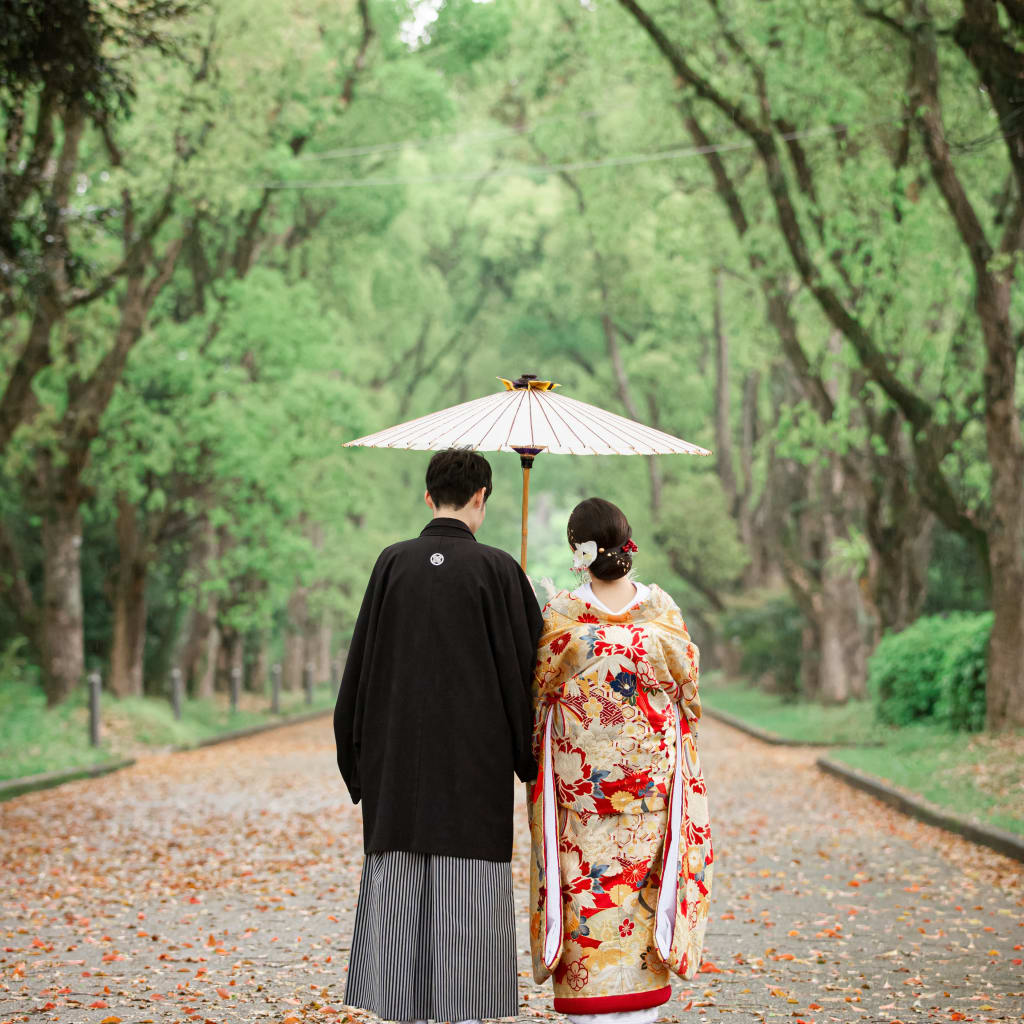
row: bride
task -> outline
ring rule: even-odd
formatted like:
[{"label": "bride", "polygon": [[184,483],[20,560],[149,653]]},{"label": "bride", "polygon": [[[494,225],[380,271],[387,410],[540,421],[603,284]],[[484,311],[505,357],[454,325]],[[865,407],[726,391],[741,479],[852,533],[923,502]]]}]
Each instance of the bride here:
[{"label": "bride", "polygon": [[706,794],[696,746],[698,654],[675,602],[659,587],[631,581],[632,555],[636,550],[627,518],[615,504],[591,497],[574,508],[566,529],[577,567],[590,578],[574,591],[556,593],[546,606],[534,682],[534,749],[541,769],[529,803],[531,832],[531,941],[536,981],[554,978],[554,1008],[579,1024],[646,1024],[657,1019],[657,1008],[671,997],[669,970],[689,980],[698,972],[709,908],[713,857]]}]

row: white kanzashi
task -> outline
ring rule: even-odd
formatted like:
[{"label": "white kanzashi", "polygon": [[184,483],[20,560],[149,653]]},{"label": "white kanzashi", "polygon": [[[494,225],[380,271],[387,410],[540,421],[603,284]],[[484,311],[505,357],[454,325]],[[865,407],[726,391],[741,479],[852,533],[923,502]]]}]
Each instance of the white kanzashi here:
[{"label": "white kanzashi", "polygon": [[573,566],[574,570],[582,570],[588,568],[597,557],[598,551],[596,541],[588,541],[574,545],[573,549],[574,555]]}]

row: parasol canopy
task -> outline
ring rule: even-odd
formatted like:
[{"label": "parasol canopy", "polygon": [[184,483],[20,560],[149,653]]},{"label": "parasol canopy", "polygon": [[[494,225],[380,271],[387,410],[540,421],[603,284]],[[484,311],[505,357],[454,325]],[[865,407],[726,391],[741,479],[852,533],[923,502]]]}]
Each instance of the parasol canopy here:
[{"label": "parasol canopy", "polygon": [[528,497],[530,472],[534,458],[541,453],[580,455],[712,454],[709,450],[651,427],[555,392],[558,385],[525,373],[514,381],[501,378],[505,390],[414,419],[346,443],[346,447],[357,446],[414,450],[439,450],[462,447],[483,451],[511,451],[519,454],[523,471],[523,493],[521,566],[526,569]]},{"label": "parasol canopy", "polygon": [[526,374],[512,382],[501,377],[505,390],[435,412],[347,443],[347,445],[418,450],[441,450],[458,446],[483,451],[505,451],[579,455],[629,455],[684,454],[711,455],[706,449],[666,433],[555,392],[558,385]]}]

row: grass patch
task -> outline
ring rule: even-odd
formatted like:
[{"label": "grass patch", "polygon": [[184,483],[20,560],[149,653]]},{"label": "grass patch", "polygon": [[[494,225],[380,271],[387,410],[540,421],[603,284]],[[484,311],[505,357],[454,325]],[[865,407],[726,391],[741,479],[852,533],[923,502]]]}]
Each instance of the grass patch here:
[{"label": "grass patch", "polygon": [[[88,744],[88,699],[84,685],[60,706],[48,710],[40,688],[28,682],[8,681],[0,685],[0,780],[58,770],[83,767],[174,746],[190,745],[217,735],[276,720],[268,709],[269,699],[259,694],[243,693],[238,711],[231,713],[226,695],[218,695],[212,700],[193,700],[185,702],[181,721],[175,720],[169,701],[155,697],[116,699],[104,693],[101,706],[101,745],[95,749]],[[302,692],[281,692],[281,712],[285,716],[308,710]],[[333,707],[333,688],[324,686],[314,689],[312,711]]]},{"label": "grass patch", "polygon": [[701,684],[701,698],[706,707],[730,713],[763,730],[791,739],[810,739],[840,748],[829,752],[830,757],[923,798],[947,810],[1024,836],[1024,730],[1002,735],[953,733],[938,725],[917,723],[897,728],[878,724],[870,701],[857,701],[841,707],[828,707],[812,703],[794,703],[745,685],[725,682],[721,676],[710,672]]},{"label": "grass patch", "polygon": [[999,735],[951,733],[934,726],[912,725],[893,731],[882,748],[847,749],[834,752],[832,758],[920,796],[948,810],[1024,836],[1024,732]]},{"label": "grass patch", "polygon": [[701,683],[701,701],[706,707],[733,715],[760,729],[790,740],[807,740],[838,746],[877,743],[888,734],[889,729],[876,723],[871,705],[866,701],[857,701],[841,706],[826,706],[805,702],[786,701],[778,695],[767,693],[745,685],[729,684],[713,677]]}]

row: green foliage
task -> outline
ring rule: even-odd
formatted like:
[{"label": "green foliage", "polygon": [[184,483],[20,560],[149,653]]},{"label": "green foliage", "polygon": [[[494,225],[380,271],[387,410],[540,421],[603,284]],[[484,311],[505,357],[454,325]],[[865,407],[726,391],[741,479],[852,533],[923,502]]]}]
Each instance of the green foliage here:
[{"label": "green foliage", "polygon": [[657,520],[655,539],[682,570],[696,571],[712,587],[727,586],[740,575],[748,560],[738,536],[735,520],[728,514],[727,501],[717,477],[709,472],[692,468],[677,471],[677,476],[666,485],[662,496],[663,510]]},{"label": "green foliage", "polygon": [[751,594],[732,602],[728,610],[717,617],[724,638],[741,649],[741,672],[755,683],[767,675],[771,677],[776,692],[787,701],[795,701],[799,695],[802,640],[804,619],[791,598],[782,593]]},{"label": "green foliage", "polygon": [[46,710],[43,691],[20,670],[11,671],[11,665],[5,653],[0,682],[0,749],[5,753],[0,762],[0,778],[14,778],[57,769],[87,766],[111,758],[107,749],[90,747],[88,741],[88,718],[84,688],[70,699],[51,711]]},{"label": "green foliage", "polygon": [[984,728],[986,717],[986,692],[988,649],[993,619],[991,612],[981,615],[966,617],[950,632],[943,671],[940,696],[936,706],[936,719],[954,731],[978,732]]},{"label": "green foliage", "polygon": [[926,615],[957,611],[983,612],[989,605],[985,577],[986,569],[977,551],[972,549],[962,537],[936,524],[932,542],[932,555],[928,566],[927,591],[923,610]]},{"label": "green foliage", "polygon": [[974,731],[984,726],[987,646],[992,620],[991,614],[977,615],[923,616],[905,630],[884,636],[869,662],[868,682],[879,720],[889,724],[903,726],[919,721],[936,721],[955,731]]},{"label": "green foliage", "polygon": [[152,49],[164,54],[177,51],[168,23],[195,14],[203,0],[132,0],[122,4],[99,3],[94,0],[20,0],[0,7],[0,96],[19,101],[29,90],[45,87],[61,103],[85,102],[98,119],[109,113],[127,113],[137,85],[124,65],[134,49]]},{"label": "green foliage", "polygon": [[945,655],[944,640],[950,621],[937,617],[923,617],[901,632],[885,635],[869,661],[868,684],[874,698],[878,719],[893,725],[906,725],[918,720],[932,718],[939,698]]},{"label": "green foliage", "polygon": [[[189,746],[224,733],[276,720],[268,708],[240,710],[232,714],[223,697],[216,700],[186,700],[181,721],[175,719],[169,701],[163,697],[127,698],[117,700],[104,693],[101,704],[101,746],[94,748],[89,745],[87,693],[83,688],[57,708],[47,709],[42,691],[28,679],[0,675],[0,748],[5,753],[0,765],[0,780],[86,766],[123,757],[135,756],[142,750],[160,751],[172,746]],[[297,714],[307,710],[303,693],[285,691],[281,696],[282,714]],[[312,709],[323,710],[333,706],[334,694],[330,687],[315,688]],[[8,654],[0,656],[0,673],[8,673]]]},{"label": "green foliage", "polygon": [[[779,594],[735,597],[755,542],[761,569],[781,536],[817,588],[825,571],[869,577],[874,564],[862,487],[908,466],[906,436],[879,428],[897,415],[794,274],[757,161],[730,124],[680,89],[644,36],[614,3],[447,0],[415,42],[399,25],[415,5],[369,0],[374,32],[367,49],[355,0],[222,0],[209,4],[119,3],[116,10],[188,15],[171,27],[186,60],[108,38],[111,58],[135,88],[128,115],[114,125],[117,159],[93,125],[83,137],[69,221],[73,286],[89,289],[124,258],[124,194],[132,195],[136,234],[170,191],[174,210],[152,242],[155,255],[182,240],[181,255],[129,359],[89,452],[84,484],[83,584],[89,664],[108,660],[112,633],[111,595],[120,569],[119,513],[129,506],[139,525],[147,567],[147,684],[158,687],[195,610],[216,596],[218,627],[280,656],[296,591],[345,638],[378,549],[421,528],[424,454],[341,449],[343,440],[494,390],[496,376],[535,371],[562,383],[565,393],[716,448],[715,326],[728,341],[730,429],[738,494],[725,491],[713,460],[658,458],[584,459],[542,455],[534,470],[530,570],[569,586],[564,519],[577,499],[598,492],[626,508],[641,546],[637,575],[670,589],[691,619],[727,598],[722,633],[740,638],[745,673],[772,676],[787,698],[798,694],[803,615]],[[820,0],[730,1],[653,12],[722,89],[753,107],[750,71],[721,40],[726,25],[764,72],[774,116],[802,130],[783,150],[812,258],[852,312],[879,337],[886,362],[929,401],[957,439],[943,464],[960,502],[983,522],[991,490],[977,396],[984,353],[970,310],[970,270],[912,131],[903,152],[905,68],[868,20]],[[38,470],[47,457],[62,462],[62,420],[72,397],[109,352],[120,318],[123,275],[99,300],[72,312],[54,335],[51,364],[33,382],[40,408],[0,466],[0,510],[37,601],[41,595]],[[974,556],[937,529],[926,611],[988,606]],[[789,368],[765,312],[758,267],[782,285],[799,343],[835,406],[825,421]],[[518,553],[520,473],[514,456],[494,455],[496,491],[480,539]],[[705,159],[691,153],[680,106],[695,115],[737,183],[749,231],[740,240],[715,196]],[[962,147],[957,164],[986,224],[1001,216],[991,149]],[[836,536],[827,546],[811,528],[826,505],[821,471],[843,468],[836,457],[869,465],[863,481],[846,476]],[[979,102],[961,56],[950,48],[943,71],[951,126],[975,124]],[[4,337],[23,341],[31,318],[24,291],[2,310]],[[976,721],[976,706],[952,703],[928,698],[929,713]],[[37,238],[43,209],[30,205],[11,230]],[[251,267],[236,259],[251,223],[257,223]],[[20,346],[0,345],[0,391]],[[22,628],[13,610],[3,609],[0,637]],[[797,190],[800,153],[815,187]],[[723,299],[717,325],[712,300],[720,277]]]}]

